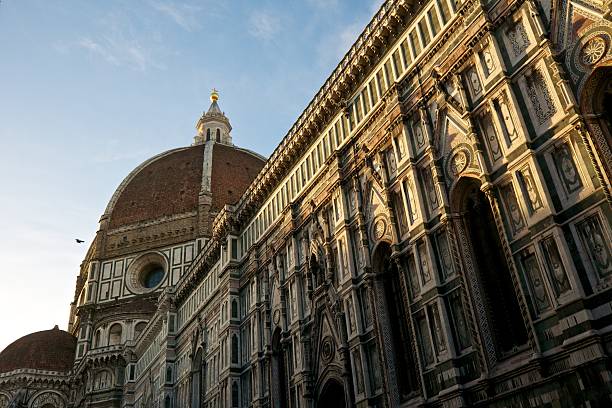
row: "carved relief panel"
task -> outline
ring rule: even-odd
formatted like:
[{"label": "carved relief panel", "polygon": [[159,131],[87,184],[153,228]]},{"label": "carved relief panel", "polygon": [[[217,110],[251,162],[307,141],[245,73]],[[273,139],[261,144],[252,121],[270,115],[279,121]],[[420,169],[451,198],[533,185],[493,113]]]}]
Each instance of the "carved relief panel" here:
[{"label": "carved relief panel", "polygon": [[537,137],[547,130],[554,124],[558,122],[559,118],[564,114],[559,101],[555,88],[550,79],[544,60],[540,60],[533,68],[526,70],[518,82],[520,88],[524,99],[528,107],[529,116],[535,130]]},{"label": "carved relief panel", "polygon": [[574,274],[571,278],[568,272],[570,263],[562,253],[566,249],[559,246],[555,231],[549,232],[535,240],[534,244],[523,250],[519,255],[520,264],[528,286],[534,312],[536,318],[541,314],[552,309],[558,305],[571,300],[576,294],[573,288],[577,285]]},{"label": "carved relief panel", "polygon": [[569,205],[584,197],[592,191],[592,185],[588,177],[588,174],[576,143],[571,136],[559,140],[548,149],[545,155],[546,160],[555,186],[555,190],[561,201],[564,207]]},{"label": "carved relief panel", "polygon": [[526,13],[522,10],[519,10],[513,17],[508,20],[501,30],[501,36],[507,52],[510,64],[513,66],[523,59],[527,54],[536,44]]}]

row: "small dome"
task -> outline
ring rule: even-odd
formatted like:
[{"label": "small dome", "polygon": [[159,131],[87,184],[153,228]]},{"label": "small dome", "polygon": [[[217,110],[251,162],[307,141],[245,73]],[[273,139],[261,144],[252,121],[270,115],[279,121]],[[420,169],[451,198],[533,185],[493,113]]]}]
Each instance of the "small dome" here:
[{"label": "small dome", "polygon": [[67,372],[72,368],[74,359],[76,344],[77,341],[75,337],[56,326],[50,330],[36,332],[25,336],[12,343],[3,350],[0,354],[0,373],[4,373],[20,369],[36,369],[41,370]]}]

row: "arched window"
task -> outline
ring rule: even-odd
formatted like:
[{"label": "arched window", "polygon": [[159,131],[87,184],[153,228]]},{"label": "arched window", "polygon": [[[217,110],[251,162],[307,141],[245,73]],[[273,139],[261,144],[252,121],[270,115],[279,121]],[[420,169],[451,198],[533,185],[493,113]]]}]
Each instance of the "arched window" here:
[{"label": "arched window", "polygon": [[232,384],[231,392],[232,394],[232,408],[239,408],[239,393],[238,384],[235,380]]},{"label": "arched window", "polygon": [[169,365],[166,370],[166,383],[172,383],[172,369]]},{"label": "arched window", "polygon": [[209,129],[207,129],[206,134],[206,141],[210,141],[211,139],[211,130]]},{"label": "arched window", "polygon": [[137,340],[140,336],[146,327],[147,323],[145,322],[139,322],[135,325],[134,332],[134,340]]},{"label": "arched window", "polygon": [[102,390],[110,388],[112,385],[112,376],[111,372],[107,371],[106,369],[95,374],[93,386],[95,391],[96,390]]},{"label": "arched window", "polygon": [[232,300],[231,309],[231,317],[234,318],[238,318],[238,305],[236,299]]},{"label": "arched window", "polygon": [[221,133],[220,129],[217,128],[216,131],[216,140],[217,142],[221,142]]},{"label": "arched window", "polygon": [[236,334],[232,334],[231,347],[231,358],[232,364],[238,364],[239,360],[238,361],[239,351],[238,342],[238,338]]},{"label": "arched window", "polygon": [[166,395],[168,396],[165,397],[164,408],[171,408],[171,401],[170,396]]},{"label": "arched window", "polygon": [[121,344],[122,340],[122,327],[120,324],[116,323],[111,326],[111,327],[109,331],[109,339],[108,344],[110,345],[114,345]]},{"label": "arched window", "polygon": [[101,329],[97,330],[94,339],[94,348],[98,348],[102,346],[101,343]]}]

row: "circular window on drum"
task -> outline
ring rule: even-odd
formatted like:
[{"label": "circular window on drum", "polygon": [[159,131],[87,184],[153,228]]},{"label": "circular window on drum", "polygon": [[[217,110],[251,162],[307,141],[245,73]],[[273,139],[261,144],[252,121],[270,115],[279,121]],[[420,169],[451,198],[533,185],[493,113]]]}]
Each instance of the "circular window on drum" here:
[{"label": "circular window on drum", "polygon": [[141,283],[144,288],[148,289],[152,289],[158,286],[161,282],[165,274],[164,268],[160,265],[155,264],[151,264],[146,267],[141,273]]},{"label": "circular window on drum", "polygon": [[126,283],[130,291],[137,294],[150,292],[158,288],[164,281],[168,267],[166,259],[162,254],[156,252],[142,255],[133,261],[128,268],[128,271]]}]

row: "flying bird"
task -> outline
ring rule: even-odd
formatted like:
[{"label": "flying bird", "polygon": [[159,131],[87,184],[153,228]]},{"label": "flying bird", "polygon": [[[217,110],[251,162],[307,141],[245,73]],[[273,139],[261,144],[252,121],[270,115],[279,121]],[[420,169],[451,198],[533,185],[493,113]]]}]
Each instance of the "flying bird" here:
[{"label": "flying bird", "polygon": [[85,242],[86,241],[77,238],[76,240],[75,238],[76,243],[80,244]]}]

